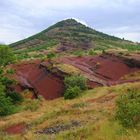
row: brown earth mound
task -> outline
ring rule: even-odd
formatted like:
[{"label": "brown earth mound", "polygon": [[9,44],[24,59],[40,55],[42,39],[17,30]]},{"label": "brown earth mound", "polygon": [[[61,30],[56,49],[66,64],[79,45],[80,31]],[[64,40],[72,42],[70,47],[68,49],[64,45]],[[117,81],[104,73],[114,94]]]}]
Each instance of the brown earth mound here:
[{"label": "brown earth mound", "polygon": [[[34,92],[34,96],[37,97],[38,95],[42,95],[45,99],[52,99],[57,98],[62,96],[64,87],[63,84],[63,82],[60,77],[57,76],[53,74],[46,72],[48,71],[44,68],[40,67],[40,62],[38,61],[34,62],[28,62],[13,66],[16,72],[14,75],[14,77],[19,83],[22,89],[28,89],[33,91]],[[16,89],[20,89],[19,87],[17,88],[16,86]]]}]

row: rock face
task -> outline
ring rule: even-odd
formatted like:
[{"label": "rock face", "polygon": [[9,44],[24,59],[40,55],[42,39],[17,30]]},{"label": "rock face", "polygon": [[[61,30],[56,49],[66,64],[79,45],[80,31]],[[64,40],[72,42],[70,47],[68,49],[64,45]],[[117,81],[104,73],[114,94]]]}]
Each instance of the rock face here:
[{"label": "rock face", "polygon": [[79,69],[83,75],[89,79],[90,83],[90,85],[96,86],[103,85],[110,85],[127,82],[128,81],[122,81],[121,78],[126,75],[129,74],[139,71],[140,69],[139,65],[140,61],[134,59],[130,61],[130,59],[126,58],[121,58],[123,57],[108,54],[104,54],[102,55],[93,57],[89,56],[81,57],[70,57],[60,58],[56,61],[59,63],[64,63],[69,64]]},{"label": "rock face", "polygon": [[[40,94],[41,95],[46,99],[52,99],[57,98],[63,96],[64,90],[64,85],[63,80],[65,76],[70,75],[70,73],[61,69],[57,67],[59,64],[67,66],[72,66],[68,68],[68,70],[69,71],[70,68],[74,68],[89,80],[87,82],[89,88],[93,88],[99,86],[107,86],[124,83],[129,82],[133,82],[138,81],[140,80],[139,76],[134,79],[123,79],[123,77],[130,74],[133,75],[133,73],[138,72],[140,71],[139,62],[138,60],[133,59],[133,63],[127,58],[125,58],[118,56],[108,54],[104,54],[99,56],[71,57],[68,57],[58,58],[52,62],[44,61],[45,62],[36,61],[26,62],[18,65],[14,65],[13,68],[15,69],[15,73],[13,77],[17,80],[19,84],[14,88],[20,92],[25,89],[28,89],[34,92],[33,98],[37,98]],[[132,65],[128,64],[128,62],[134,64]]]},{"label": "rock face", "polygon": [[40,95],[44,97],[46,99],[52,99],[60,97],[63,95],[64,86],[63,84],[63,80],[61,78],[54,74],[48,72],[44,67],[40,67],[40,63],[39,61],[37,62],[38,61],[31,63],[25,63],[14,66],[16,73],[14,75],[15,79],[19,82],[19,86],[21,86],[23,90],[24,89],[28,89],[33,91],[34,92],[34,96],[37,97]]},{"label": "rock face", "polygon": [[75,127],[80,127],[81,126],[80,122],[74,121],[72,121],[68,124],[62,124],[54,126],[49,128],[45,128],[42,130],[36,132],[36,133],[41,134],[49,134],[47,135],[52,134],[56,134],[62,131],[70,130],[71,129]]}]

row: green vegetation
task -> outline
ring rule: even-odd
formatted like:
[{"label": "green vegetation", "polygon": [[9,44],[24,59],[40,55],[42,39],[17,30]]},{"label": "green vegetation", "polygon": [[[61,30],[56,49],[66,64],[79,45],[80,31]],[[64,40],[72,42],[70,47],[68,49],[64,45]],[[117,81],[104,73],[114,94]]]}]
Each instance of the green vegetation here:
[{"label": "green vegetation", "polygon": [[92,55],[97,55],[96,51],[94,49],[90,49],[88,53],[88,54],[94,56]]},{"label": "green vegetation", "polygon": [[30,99],[26,99],[24,103],[25,105],[24,110],[28,110],[32,111],[32,112],[37,110],[39,107],[39,100],[33,100],[31,101]]},{"label": "green vegetation", "polygon": [[72,54],[76,56],[81,57],[85,55],[85,54],[83,50],[76,50],[78,51],[74,51]]},{"label": "green vegetation", "polygon": [[73,99],[79,96],[81,91],[81,89],[77,86],[73,86],[75,87],[70,87],[67,89],[66,90],[64,96],[65,99]]},{"label": "green vegetation", "polygon": [[[15,112],[15,107],[12,103],[11,98],[7,97],[3,96],[5,95],[0,95],[0,116],[4,116],[9,115]],[[1,93],[0,92],[0,94],[1,94]]]},{"label": "green vegetation", "polygon": [[47,54],[47,58],[50,59],[54,58],[55,56],[56,58],[56,54],[51,52]]},{"label": "green vegetation", "polygon": [[64,98],[67,99],[73,99],[79,96],[83,89],[84,91],[86,88],[86,80],[83,76],[77,75],[73,75],[75,76],[66,77],[64,81],[65,86],[66,90],[65,88]]},{"label": "green vegetation", "polygon": [[[22,96],[20,94],[7,90],[9,89],[8,86],[12,84],[12,81],[6,78],[0,78],[0,116],[11,115],[9,114],[15,113],[17,109],[16,106],[17,103],[21,103],[23,100]],[[2,80],[5,79],[7,80]]]},{"label": "green vegetation", "polygon": [[[54,67],[72,76],[65,77],[64,82],[65,86],[64,99],[75,99],[73,100],[64,100],[61,98],[50,101],[43,100],[41,96],[39,99],[23,99],[22,95],[26,98],[30,98],[33,92],[28,90],[21,94],[17,93],[10,88],[16,82],[6,77],[7,74],[11,76],[16,72],[12,69],[8,69],[5,66],[14,62],[16,58],[19,60],[40,58],[40,60],[51,59],[57,56],[61,56],[62,53],[56,54],[56,46],[69,46],[69,52],[64,51],[64,55],[70,54],[71,55],[82,56],[89,55],[93,56],[99,53],[105,53],[107,49],[123,48],[129,51],[140,51],[140,45],[123,39],[123,40],[116,37],[107,35],[85,26],[72,19],[68,19],[60,22],[38,34],[16,43],[10,45],[17,48],[14,51],[16,57],[15,57],[12,51],[9,47],[0,44],[0,114],[1,118],[0,125],[0,130],[3,130],[13,124],[24,123],[28,126],[28,130],[21,134],[13,135],[7,135],[0,131],[0,139],[9,139],[13,140],[24,139],[37,140],[50,139],[71,140],[75,139],[108,140],[131,140],[140,139],[139,129],[140,125],[140,82],[106,87],[99,87],[92,90],[87,90],[86,79],[80,75],[80,70],[71,65],[65,64],[54,63]],[[61,126],[72,122],[79,122],[80,125],[71,129],[65,130],[59,133],[54,133],[53,135],[39,134],[35,132],[54,126]],[[135,73],[135,77],[139,77],[139,73]],[[118,95],[119,97],[117,101],[115,101]],[[74,47],[74,51],[70,49]],[[19,49],[20,46],[24,47]],[[119,54],[123,56],[123,53]],[[113,118],[115,113],[115,119]],[[129,128],[135,128],[133,129],[127,129]],[[101,64],[97,64],[97,66]]]},{"label": "green vegetation", "polygon": [[139,125],[140,121],[140,90],[136,89],[131,89],[129,90],[128,88],[128,92],[126,94],[122,94],[118,100],[117,101],[116,119],[119,120],[120,123],[125,127],[135,127]]},{"label": "green vegetation", "polygon": [[[0,45],[0,67],[1,65],[0,70],[0,116],[4,116],[9,115],[16,112],[17,111],[16,104],[17,103],[21,102],[22,101],[22,97],[17,93],[14,92],[9,89],[9,85],[10,87],[15,81],[8,79],[4,74],[4,69],[6,65],[14,62],[15,61],[15,57],[13,52],[12,51],[9,47],[4,45]],[[9,68],[6,72],[6,73],[11,74],[15,73],[14,72],[14,70],[10,69]]]},{"label": "green vegetation", "polygon": [[0,66],[4,66],[8,64],[13,63],[15,61],[15,57],[13,52],[12,51],[8,46],[4,45],[0,45]]},{"label": "green vegetation", "polygon": [[11,100],[13,104],[21,103],[23,100],[23,96],[22,98],[21,94],[14,92],[8,92],[6,95],[6,96],[11,98],[13,100]]},{"label": "green vegetation", "polygon": [[[17,140],[24,138],[32,140],[42,140],[47,139],[52,140],[56,139],[61,140],[74,140],[72,139],[81,140],[136,140],[140,140],[139,126],[135,129],[129,129],[122,127],[118,121],[114,120],[113,117],[116,108],[114,108],[115,100],[122,94],[127,94],[128,89],[135,89],[139,88],[140,84],[139,82],[135,83],[129,83],[121,85],[106,87],[100,87],[90,90],[86,90],[83,95],[79,98],[75,98],[74,100],[64,100],[61,98],[54,100],[48,101],[42,100],[41,102],[32,104],[31,100],[26,101],[22,102],[26,109],[22,112],[6,117],[1,117],[0,126],[0,130],[3,130],[15,124],[23,123],[28,126],[28,130],[23,133],[15,135],[11,135],[7,134],[7,135],[3,132],[0,133],[0,139],[4,139]],[[66,124],[70,124],[72,121],[81,123],[80,125],[66,130],[64,129],[58,133],[50,134],[41,133],[41,134],[36,133],[36,132],[49,128],[57,126],[62,126]],[[41,106],[36,110],[36,104]],[[30,106],[33,106],[33,111],[32,108],[30,110]],[[115,95],[115,98],[110,98]]]},{"label": "green vegetation", "polygon": [[5,92],[6,88],[0,81],[0,116],[3,116],[12,114],[14,112],[15,106],[13,105],[10,97],[6,97],[6,96]]},{"label": "green vegetation", "polygon": [[5,72],[7,72],[7,74],[14,74],[15,73],[14,69],[9,69]]},{"label": "green vegetation", "polygon": [[[43,53],[42,55],[43,50],[47,50],[53,48],[56,44],[57,46],[57,42],[56,41],[51,39],[49,41],[48,39],[42,44],[37,44],[37,45],[33,47],[29,46],[27,48],[19,49],[15,50],[15,55],[16,55],[18,60],[21,60],[31,58],[39,58],[43,59],[44,57]],[[33,54],[30,52],[34,52]]]},{"label": "green vegetation", "polygon": [[64,81],[66,89],[72,87],[76,86],[80,88],[81,90],[85,90],[87,88],[86,85],[86,78],[80,75],[72,75],[74,76],[66,77]]},{"label": "green vegetation", "polygon": [[[97,50],[103,51],[104,50],[112,48],[112,49],[119,48],[125,49],[129,51],[139,51],[140,49],[140,45],[132,42],[102,33],[102,32],[97,31],[82,24],[73,19],[68,19],[59,22],[43,31],[35,35],[28,38],[15,43],[11,44],[11,46],[16,48],[16,53],[18,53],[22,52],[22,55],[18,55],[19,59],[28,58],[32,57],[31,56],[26,54],[30,53],[28,52],[39,51],[49,49],[55,46],[55,47],[60,45],[67,46],[71,53],[73,53],[72,49],[70,48],[74,48],[74,54],[80,56],[84,54],[87,50],[91,49],[89,52],[89,55],[96,55],[95,51],[92,51],[92,49]],[[36,56],[37,58],[40,56]]]},{"label": "green vegetation", "polygon": [[0,81],[3,85],[7,86],[5,87],[7,88],[11,85],[15,83],[15,81],[10,79],[9,79],[3,75],[0,75],[1,77],[0,76]]}]

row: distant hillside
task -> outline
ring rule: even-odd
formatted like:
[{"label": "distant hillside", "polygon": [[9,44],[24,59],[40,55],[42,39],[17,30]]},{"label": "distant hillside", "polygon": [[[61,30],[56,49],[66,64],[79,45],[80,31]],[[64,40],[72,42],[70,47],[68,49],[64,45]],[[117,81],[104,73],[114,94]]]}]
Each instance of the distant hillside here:
[{"label": "distant hillside", "polygon": [[112,36],[99,32],[80,23],[73,19],[69,19],[58,22],[54,25],[51,26],[45,30],[37,34],[25,39],[12,44],[10,46],[17,48],[15,49],[26,48],[34,48],[38,47],[38,49],[46,48],[44,47],[47,46],[52,46],[56,45],[58,46],[58,50],[63,51],[74,49],[76,48],[85,49],[85,50],[91,48],[91,47],[99,49],[114,48],[114,47],[127,48],[131,50],[140,49],[140,47],[136,44],[130,41],[128,41]]}]

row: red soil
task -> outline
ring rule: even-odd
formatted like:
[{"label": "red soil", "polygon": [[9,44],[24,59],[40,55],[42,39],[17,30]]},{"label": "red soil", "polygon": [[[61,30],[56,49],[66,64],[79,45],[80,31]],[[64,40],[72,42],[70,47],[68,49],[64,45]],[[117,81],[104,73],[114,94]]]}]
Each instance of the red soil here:
[{"label": "red soil", "polygon": [[101,84],[94,82],[88,80],[87,83],[89,89],[92,89],[96,87],[103,86]]},{"label": "red soil", "polygon": [[25,125],[22,123],[18,124],[17,124],[9,127],[4,130],[4,132],[8,133],[9,134],[19,134],[25,131]]},{"label": "red soil", "polygon": [[[98,56],[92,57],[94,56],[76,57],[68,57],[58,58],[55,62],[69,64],[74,66],[80,70],[82,74],[88,78],[88,84],[89,88],[93,88],[98,86],[107,85],[112,85],[130,82],[134,82],[135,81],[126,80],[128,81],[121,80],[121,76],[122,77],[126,75],[140,70],[140,68],[136,67],[131,67],[126,64],[123,60],[116,56],[106,55],[101,55],[103,56]],[[40,65],[41,62],[37,60],[37,61],[30,62],[26,62],[21,64],[15,65],[12,67],[15,69],[16,73],[15,72],[14,77],[19,83],[20,84],[16,86],[15,89],[20,92],[24,89],[29,89],[33,91],[34,93],[34,97],[38,97],[36,96],[41,95],[46,99],[52,99],[60,97],[63,95],[64,87],[63,80],[59,77],[57,71],[55,75],[45,69],[47,69],[48,62],[45,62],[45,67],[44,65]],[[60,72],[59,75],[61,75]]]},{"label": "red soil", "polygon": [[[140,70],[139,68],[135,67],[130,67],[123,62],[122,60],[115,56],[111,56],[105,55],[104,56],[88,57],[90,56],[84,57],[69,57],[61,58],[57,61],[63,63],[70,64],[80,69],[82,73],[88,77],[89,77],[89,79],[93,79],[98,78],[93,83],[96,85],[95,83],[98,83],[104,85],[110,85],[110,83],[112,83],[116,81],[119,81],[121,77],[127,74],[132,73],[136,71]],[[89,80],[91,81],[93,80]]]},{"label": "red soil", "polygon": [[14,66],[14,68],[16,71],[15,75],[14,76],[17,81],[19,81],[20,85],[26,89],[26,88],[34,91],[36,95],[41,95],[46,99],[52,99],[57,98],[62,96],[64,87],[63,85],[63,81],[58,77],[55,75],[48,73],[45,68],[42,68],[39,66],[40,62],[38,62],[28,63],[30,62]]}]

